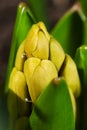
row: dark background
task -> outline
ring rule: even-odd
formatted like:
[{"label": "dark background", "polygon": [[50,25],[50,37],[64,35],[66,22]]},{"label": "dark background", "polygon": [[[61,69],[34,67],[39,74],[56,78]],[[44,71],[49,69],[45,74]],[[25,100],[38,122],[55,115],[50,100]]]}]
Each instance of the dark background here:
[{"label": "dark background", "polygon": [[[20,2],[25,1],[23,0],[0,0],[0,93],[2,92],[4,85],[5,78],[6,74],[6,71],[8,60],[9,55],[10,47],[12,36],[15,20],[16,15],[17,7]],[[47,0],[46,2],[48,3],[46,3],[49,19],[51,22],[52,27],[62,16],[64,13],[65,12],[73,5],[76,0]]]}]

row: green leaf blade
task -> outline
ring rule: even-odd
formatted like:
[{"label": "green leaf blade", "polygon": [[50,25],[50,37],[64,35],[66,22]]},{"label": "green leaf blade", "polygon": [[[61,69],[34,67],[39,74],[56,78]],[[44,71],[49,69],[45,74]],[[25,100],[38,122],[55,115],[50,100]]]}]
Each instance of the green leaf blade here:
[{"label": "green leaf blade", "polygon": [[87,0],[78,0],[80,3],[84,13],[85,13],[86,17],[87,15]]},{"label": "green leaf blade", "polygon": [[64,15],[58,22],[51,32],[51,33],[59,42],[65,51],[67,53],[73,57],[75,56],[76,49],[84,42],[85,29],[83,28],[85,28],[85,24],[86,18],[80,7],[78,3],[76,3],[71,9],[67,11]]},{"label": "green leaf blade", "polygon": [[82,73],[80,75],[81,81],[84,86],[87,86],[87,45],[82,45],[84,46],[81,46],[77,49],[75,57],[75,61],[78,69],[79,69],[80,72],[80,69]]},{"label": "green leaf blade", "polygon": [[57,84],[59,85],[55,85],[52,83],[50,84],[45,91],[41,94],[39,98],[38,98],[31,115],[29,119],[29,122],[31,129],[36,130],[42,130],[40,129],[45,130],[74,130],[75,128],[75,122],[73,110],[71,101],[68,89],[66,84],[64,80],[62,78],[61,81]]},{"label": "green leaf blade", "polygon": [[27,0],[27,2],[28,2],[30,7],[32,11],[35,16],[35,17],[37,20],[37,22],[42,21],[43,21],[48,29],[49,29],[50,25],[49,26],[50,23],[49,22],[47,10],[46,0],[35,0],[37,1],[33,0]]},{"label": "green leaf blade", "polygon": [[79,98],[79,118],[80,116],[79,123],[79,128],[77,129],[82,130],[87,130],[87,45],[82,45],[84,46],[81,46],[77,49],[75,57],[75,61],[77,66],[80,78],[81,84],[81,94]]},{"label": "green leaf blade", "polygon": [[27,5],[25,4],[27,3],[20,3],[17,10],[16,20],[15,23],[13,35],[12,39],[10,52],[9,57],[7,71],[5,85],[5,93],[7,93],[8,89],[8,85],[10,73],[14,65],[15,58],[17,50],[20,45],[25,38],[29,30],[34,22],[35,22],[32,16],[31,15],[30,13],[29,15],[29,9]]}]

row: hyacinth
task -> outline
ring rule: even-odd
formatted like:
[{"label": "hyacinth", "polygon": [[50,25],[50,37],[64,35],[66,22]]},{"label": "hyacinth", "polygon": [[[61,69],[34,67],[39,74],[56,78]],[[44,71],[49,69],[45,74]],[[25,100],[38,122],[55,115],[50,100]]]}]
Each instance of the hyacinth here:
[{"label": "hyacinth", "polygon": [[[10,114],[11,122],[11,130],[16,119],[22,116],[27,116],[28,118],[29,112],[29,105],[25,100],[25,99],[29,99],[29,94],[32,102],[33,103],[35,103],[37,99],[40,95],[50,83],[53,79],[61,77],[65,77],[64,78],[67,84],[71,99],[74,113],[75,116],[76,114],[76,108],[75,97],[78,97],[80,94],[80,81],[76,66],[72,58],[67,54],[66,54],[61,46],[48,32],[43,22],[39,22],[39,23],[33,25],[30,30],[27,36],[23,42],[21,44],[17,52],[17,53],[15,61],[15,65],[11,73],[9,83],[8,102],[8,109]],[[13,111],[13,107],[15,108],[15,112]],[[21,100],[21,101],[19,100],[20,98]],[[14,103],[13,101],[14,99]]]},{"label": "hyacinth", "polygon": [[[57,41],[48,33],[46,28],[44,24],[41,22],[38,23],[33,25],[27,36],[25,40],[25,45],[24,50],[27,57],[27,59],[24,64],[24,72],[28,86],[32,101],[35,102],[37,98],[40,94],[45,88],[55,77],[64,76],[65,79],[68,85],[72,92],[75,96],[79,96],[80,92],[80,82],[78,74],[75,63],[74,62],[71,57],[67,54],[66,55],[63,49]],[[73,73],[73,77],[72,75]]]},{"label": "hyacinth", "polygon": [[[76,66],[74,62],[70,56],[64,52],[64,51],[60,44],[48,33],[46,28],[44,24],[41,22],[38,23],[33,25],[26,38],[22,43],[19,48],[16,57],[15,64],[15,68],[19,71],[23,72],[30,95],[33,104],[41,93],[46,87],[54,78],[63,76],[65,79],[67,83],[69,89],[70,89],[74,96],[78,97],[80,93],[80,82]],[[12,80],[11,75],[9,85],[12,88],[11,84]],[[14,75],[13,76],[14,78]]]}]

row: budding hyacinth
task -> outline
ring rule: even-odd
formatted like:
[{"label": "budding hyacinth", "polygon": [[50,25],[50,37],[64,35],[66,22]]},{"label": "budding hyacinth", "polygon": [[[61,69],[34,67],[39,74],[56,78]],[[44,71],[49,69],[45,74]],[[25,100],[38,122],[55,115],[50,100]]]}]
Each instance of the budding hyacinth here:
[{"label": "budding hyacinth", "polygon": [[[68,86],[72,104],[73,110],[75,116],[76,110],[75,97],[78,97],[80,94],[80,82],[79,77],[76,66],[74,62],[71,57],[66,54],[60,44],[48,33],[46,28],[44,24],[41,22],[38,23],[33,25],[27,36],[20,46],[17,52],[15,63],[15,67],[14,67],[10,76],[9,89],[10,90],[8,96],[8,107],[12,118],[13,116],[14,120],[16,119],[18,115],[22,116],[26,116],[27,111],[29,111],[28,108],[29,108],[27,103],[26,105],[25,99],[28,99],[28,90],[33,103],[35,103],[37,99],[45,88],[49,85],[52,80],[59,77],[64,77]],[[15,113],[12,108],[14,105],[15,111]],[[22,103],[17,99],[22,99],[20,100],[24,102]],[[18,122],[16,128],[19,128]],[[15,95],[11,94],[11,92],[15,93]],[[23,106],[21,107],[19,109],[19,106]],[[13,102],[14,99],[14,104]]]},{"label": "budding hyacinth", "polygon": [[[29,91],[31,96],[32,102],[35,102],[38,97],[41,93],[46,87],[55,77],[62,76],[65,78],[67,84],[69,89],[70,89],[74,96],[79,96],[80,92],[80,83],[79,76],[77,71],[76,66],[74,62],[70,57],[66,55],[63,49],[59,43],[48,33],[46,28],[44,24],[41,22],[37,23],[39,24],[34,24],[28,34],[25,40],[25,51],[27,58],[27,59],[24,64],[24,72],[28,86]],[[67,60],[67,56],[68,58],[70,60]]]},{"label": "budding hyacinth", "polygon": [[[58,72],[64,60],[65,56],[65,54],[62,48],[58,42],[48,33],[46,28],[44,24],[42,22],[38,22],[40,23],[33,25],[27,36],[25,40],[25,51],[27,58],[27,59],[24,64],[24,72],[28,86],[32,101],[33,102],[35,102],[38,97],[41,93],[52,80],[56,77],[58,77]],[[56,58],[59,57],[60,57],[61,55],[61,58]]]}]

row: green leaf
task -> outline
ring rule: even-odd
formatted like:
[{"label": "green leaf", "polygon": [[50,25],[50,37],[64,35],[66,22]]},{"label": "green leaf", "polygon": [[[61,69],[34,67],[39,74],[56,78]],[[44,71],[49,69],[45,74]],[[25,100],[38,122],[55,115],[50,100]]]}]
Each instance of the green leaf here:
[{"label": "green leaf", "polygon": [[78,70],[80,76],[80,80],[82,85],[81,86],[81,94],[79,100],[79,119],[80,117],[79,122],[79,128],[77,129],[82,130],[87,130],[87,45],[82,45],[84,46],[79,47],[76,52],[75,59],[75,60]]},{"label": "green leaf", "polygon": [[86,20],[86,16],[83,13],[79,5],[79,3],[76,3],[73,7],[64,14],[64,16],[60,19],[51,32],[52,35],[59,41],[66,53],[70,54],[73,58],[75,55],[76,50],[81,44],[82,46],[83,41],[85,41],[83,37],[84,37],[85,33],[85,25],[84,25]]},{"label": "green leaf", "polygon": [[81,72],[80,76],[82,83],[82,85],[83,83],[86,88],[84,89],[87,89],[86,85],[87,87],[87,45],[82,45],[84,46],[79,47],[76,52],[75,59],[76,64],[78,69],[79,69],[80,72],[81,70],[80,74]]},{"label": "green leaf", "polygon": [[87,17],[87,0],[78,0],[80,3],[82,7],[83,11]]},{"label": "green leaf", "polygon": [[29,7],[30,7],[33,13],[37,20],[37,22],[42,21],[44,22],[47,28],[49,28],[49,23],[47,11],[46,0],[27,0],[28,4],[29,2]]},{"label": "green leaf", "polygon": [[48,85],[46,89],[42,93],[37,100],[32,111],[31,115],[29,119],[29,122],[31,130],[74,130],[75,128],[75,122],[73,110],[71,101],[69,93],[65,80],[61,78],[58,83],[59,84],[56,84],[52,82]]},{"label": "green leaf", "polygon": [[28,7],[26,4],[27,3],[20,3],[17,10],[17,13],[15,25],[13,35],[11,46],[10,54],[8,63],[7,72],[5,86],[5,92],[9,91],[8,90],[8,86],[9,78],[12,68],[13,68],[16,54],[18,48],[21,43],[25,38],[29,30],[34,22],[35,21],[33,16]]},{"label": "green leaf", "polygon": [[84,23],[83,32],[83,44],[86,44],[87,46],[87,17]]}]

